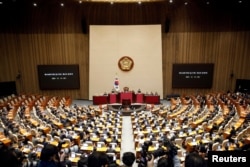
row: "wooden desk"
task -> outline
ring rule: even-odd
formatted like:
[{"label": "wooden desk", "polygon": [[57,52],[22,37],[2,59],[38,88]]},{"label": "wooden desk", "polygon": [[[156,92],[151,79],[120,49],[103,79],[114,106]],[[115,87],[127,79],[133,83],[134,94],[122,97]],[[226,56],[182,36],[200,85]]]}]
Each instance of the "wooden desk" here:
[{"label": "wooden desk", "polygon": [[178,137],[181,138],[186,138],[187,137],[187,133],[181,133],[183,134],[178,134]]},{"label": "wooden desk", "polygon": [[98,142],[100,138],[98,137],[91,137],[90,140],[94,142]]},{"label": "wooden desk", "polygon": [[[236,130],[242,125],[245,120],[244,118],[239,118],[241,119],[237,120],[238,121],[234,124],[231,125],[235,127],[235,131]],[[223,136],[225,140],[230,134],[231,130],[231,129],[232,128],[228,128],[224,130],[226,131],[223,132]]]},{"label": "wooden desk", "polygon": [[238,104],[236,106],[238,114],[241,118],[246,118],[247,112],[247,110],[242,106]]},{"label": "wooden desk", "polygon": [[31,124],[37,127],[38,125],[39,127],[39,122],[31,118],[29,120]]},{"label": "wooden desk", "polygon": [[[141,134],[146,135],[151,131],[144,130],[139,132],[137,131],[135,131],[133,132],[135,136],[141,133]],[[153,132],[155,134],[161,132],[158,130],[152,130],[152,134]],[[162,130],[161,129],[161,131],[162,131]]]},{"label": "wooden desk", "polygon": [[48,134],[50,132],[50,128],[48,127],[43,127],[42,129],[44,133]]},{"label": "wooden desk", "polygon": [[[78,129],[78,127],[74,127],[74,131],[81,132],[85,129],[79,127]],[[71,127],[70,126],[70,128],[71,128]]]},{"label": "wooden desk", "polygon": [[31,141],[32,139],[32,134],[25,129],[19,129],[20,133],[26,137],[27,139]]},{"label": "wooden desk", "polygon": [[191,123],[192,128],[196,128],[198,125],[202,124],[202,123],[205,119],[205,117],[203,117]]},{"label": "wooden desk", "polygon": [[[62,148],[69,148],[71,146],[67,143],[63,144],[62,143]],[[58,141],[53,141],[49,143],[53,145],[55,146],[58,146],[59,142],[58,144]]]},{"label": "wooden desk", "polygon": [[54,125],[55,125],[59,128],[62,129],[63,128],[63,124],[61,122],[57,122],[53,120],[54,121],[52,121]]},{"label": "wooden desk", "polygon": [[0,140],[4,145],[9,146],[10,146],[11,142],[11,140],[9,138],[5,138],[7,137],[2,134],[0,134]]},{"label": "wooden desk", "polygon": [[[136,159],[141,157],[141,149],[143,148],[139,147],[136,147]],[[153,146],[149,146],[148,148],[148,152],[151,153],[158,149],[158,148]]]},{"label": "wooden desk", "polygon": [[193,142],[188,142],[186,146],[187,146],[186,150],[189,152],[193,151],[193,150],[198,144],[198,142],[196,141],[191,141]]},{"label": "wooden desk", "polygon": [[74,142],[78,145],[80,145],[80,136],[78,135],[74,135],[73,138]]},{"label": "wooden desk", "polygon": [[213,142],[209,139],[201,139],[201,143],[206,144]]},{"label": "wooden desk", "polygon": [[99,152],[106,152],[107,151],[107,147],[98,147],[95,149]]},{"label": "wooden desk", "polygon": [[238,127],[242,127],[240,126],[244,123],[245,119],[244,118],[240,118],[233,126],[234,126],[236,130],[240,128]]},{"label": "wooden desk", "polygon": [[[216,125],[219,125],[226,119],[222,116],[220,117],[214,122]],[[206,129],[207,132],[210,132],[212,128],[213,124],[211,124],[207,126]]]},{"label": "wooden desk", "polygon": [[[80,146],[80,150],[88,152],[92,152],[94,148],[94,146],[90,146],[84,145],[81,147]],[[98,147],[97,146],[96,151],[102,152],[106,152],[108,148],[106,146],[104,147]],[[120,147],[116,147],[115,150],[116,153],[120,153],[121,149]]]},{"label": "wooden desk", "polygon": [[80,147],[81,152],[82,151],[86,151],[85,152],[89,153],[93,151],[94,147],[92,146],[90,146],[84,145]]},{"label": "wooden desk", "polygon": [[70,155],[69,159],[73,164],[77,165],[77,164],[80,159],[80,157],[71,157]]},{"label": "wooden desk", "polygon": [[185,112],[188,107],[188,105],[183,105],[182,108],[175,112],[168,115],[168,119],[171,119],[177,117],[177,116],[183,114],[181,113]]}]

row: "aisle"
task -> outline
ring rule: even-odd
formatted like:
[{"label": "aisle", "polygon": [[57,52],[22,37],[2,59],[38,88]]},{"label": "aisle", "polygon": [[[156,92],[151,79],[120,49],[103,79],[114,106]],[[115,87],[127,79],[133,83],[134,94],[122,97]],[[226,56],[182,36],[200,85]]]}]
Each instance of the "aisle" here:
[{"label": "aisle", "polygon": [[[120,154],[122,159],[122,156],[124,152],[129,152],[127,151],[134,152],[135,154],[135,150],[134,145],[135,145],[134,140],[132,128],[131,116],[123,116],[122,132],[122,136],[121,137],[122,141],[121,142],[121,152]],[[138,166],[136,165],[138,164],[134,163],[133,167]]]}]

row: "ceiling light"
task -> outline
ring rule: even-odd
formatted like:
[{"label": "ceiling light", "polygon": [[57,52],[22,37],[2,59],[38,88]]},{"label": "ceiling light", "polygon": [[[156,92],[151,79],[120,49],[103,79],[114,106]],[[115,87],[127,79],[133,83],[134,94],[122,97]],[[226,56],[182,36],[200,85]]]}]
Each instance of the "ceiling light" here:
[{"label": "ceiling light", "polygon": [[169,3],[173,3],[173,0],[169,0]]},{"label": "ceiling light", "polygon": [[[86,0],[84,1],[93,2],[107,2],[112,3],[110,2],[115,3],[138,3],[138,4],[146,2],[158,2],[167,1],[165,0],[110,0],[112,1],[108,0]],[[82,0],[74,0],[79,2],[80,1],[85,2]],[[172,1],[174,0],[170,0],[168,1]]]},{"label": "ceiling light", "polygon": [[33,6],[36,7],[37,5],[37,3],[33,3]]},{"label": "ceiling light", "polygon": [[61,3],[60,6],[63,7],[64,5],[64,3]]},{"label": "ceiling light", "polygon": [[211,3],[208,1],[205,3],[208,5]]},{"label": "ceiling light", "polygon": [[241,2],[243,1],[239,0],[238,3],[243,3]]},{"label": "ceiling light", "polygon": [[188,2],[183,3],[186,5],[188,5]]}]

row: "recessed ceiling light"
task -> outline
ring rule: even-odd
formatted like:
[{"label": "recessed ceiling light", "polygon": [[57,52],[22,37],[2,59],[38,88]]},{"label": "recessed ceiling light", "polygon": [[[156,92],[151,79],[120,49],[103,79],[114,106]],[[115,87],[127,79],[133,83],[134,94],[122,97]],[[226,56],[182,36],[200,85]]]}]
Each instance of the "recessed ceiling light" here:
[{"label": "recessed ceiling light", "polygon": [[138,1],[138,4],[141,4],[141,1]]},{"label": "recessed ceiling light", "polygon": [[188,2],[183,3],[186,5],[188,5]]},{"label": "recessed ceiling light", "polygon": [[211,3],[208,1],[205,3],[208,5]]},{"label": "recessed ceiling light", "polygon": [[169,0],[169,3],[173,3],[173,0]]},{"label": "recessed ceiling light", "polygon": [[37,3],[33,3],[33,6],[36,7],[37,5]]},{"label": "recessed ceiling light", "polygon": [[79,2],[81,5],[82,1],[80,0]]},{"label": "recessed ceiling light", "polygon": [[4,2],[0,1],[0,5],[4,4],[2,3]]},{"label": "recessed ceiling light", "polygon": [[239,0],[238,3],[243,3],[241,2],[243,1]]},{"label": "recessed ceiling light", "polygon": [[61,3],[60,6],[63,7],[64,5],[64,3]]}]

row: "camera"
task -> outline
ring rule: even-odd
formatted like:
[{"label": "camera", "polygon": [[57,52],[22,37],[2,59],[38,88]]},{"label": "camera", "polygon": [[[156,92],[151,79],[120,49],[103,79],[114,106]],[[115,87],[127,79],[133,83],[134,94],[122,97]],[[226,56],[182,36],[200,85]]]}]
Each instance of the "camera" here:
[{"label": "camera", "polygon": [[140,159],[136,161],[138,163],[138,167],[145,167],[147,166],[147,162],[151,160],[153,155],[154,159],[155,159],[162,156],[166,155],[167,159],[168,157],[169,164],[172,164],[173,167],[173,157],[178,154],[177,153],[178,148],[169,140],[168,139],[164,139],[162,143],[163,144],[159,146],[159,148],[152,152],[150,152],[148,151],[149,147],[153,145],[152,141],[148,141],[144,142],[144,143],[141,149],[141,155]]}]

